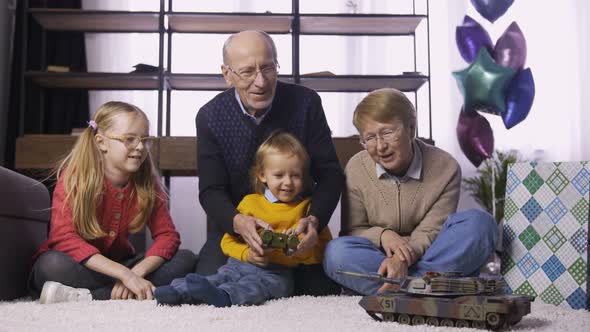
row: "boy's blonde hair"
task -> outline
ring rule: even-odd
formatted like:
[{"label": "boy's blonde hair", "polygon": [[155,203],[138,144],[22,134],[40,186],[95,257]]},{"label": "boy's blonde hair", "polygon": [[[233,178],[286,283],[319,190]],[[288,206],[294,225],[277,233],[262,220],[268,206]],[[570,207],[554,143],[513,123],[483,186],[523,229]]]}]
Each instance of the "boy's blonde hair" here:
[{"label": "boy's blonde hair", "polygon": [[416,125],[416,112],[413,105],[403,92],[390,88],[385,88],[370,92],[357,106],[353,114],[353,124],[361,134],[368,120],[375,121],[381,123],[390,123],[396,120],[400,120],[406,129],[415,129]]},{"label": "boy's blonde hair", "polygon": [[254,193],[263,194],[266,188],[265,184],[259,180],[258,175],[263,171],[265,158],[272,153],[278,153],[296,157],[303,161],[304,167],[303,171],[304,181],[307,184],[309,177],[309,156],[305,148],[295,136],[287,132],[280,130],[275,130],[260,146],[255,155],[254,165],[251,169],[250,174],[251,181]]},{"label": "boy's blonde hair", "polygon": [[[63,172],[63,183],[66,194],[66,201],[70,206],[74,225],[81,237],[87,241],[107,236],[97,219],[97,207],[101,204],[104,191],[104,163],[102,153],[97,146],[95,138],[96,132],[105,133],[115,124],[117,116],[124,114],[142,116],[149,122],[145,113],[135,106],[124,102],[111,101],[104,104],[98,109],[94,117],[96,124],[96,129],[90,126],[83,131],[72,150],[60,163],[56,170],[58,180]],[[132,187],[131,199],[137,197],[138,203],[137,214],[130,224],[128,229],[132,233],[136,233],[144,227],[151,215],[160,191],[164,192],[159,179],[159,175],[153,163],[150,151],[148,150],[146,159],[130,179]]]}]

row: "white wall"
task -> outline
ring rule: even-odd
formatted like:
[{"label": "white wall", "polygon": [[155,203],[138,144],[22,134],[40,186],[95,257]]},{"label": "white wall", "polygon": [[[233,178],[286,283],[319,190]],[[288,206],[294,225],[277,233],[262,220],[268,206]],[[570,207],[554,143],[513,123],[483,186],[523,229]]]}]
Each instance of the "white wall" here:
[{"label": "white wall", "polygon": [[590,2],[586,1],[578,1],[574,11],[576,15],[574,24],[577,26],[577,31],[578,37],[575,41],[579,48],[578,53],[578,62],[579,82],[576,82],[580,88],[580,93],[578,97],[580,101],[579,117],[581,142],[581,156],[577,159],[590,160],[590,137],[585,131],[590,123],[590,99],[587,93],[587,88],[590,84],[590,23],[588,22],[590,18]]}]

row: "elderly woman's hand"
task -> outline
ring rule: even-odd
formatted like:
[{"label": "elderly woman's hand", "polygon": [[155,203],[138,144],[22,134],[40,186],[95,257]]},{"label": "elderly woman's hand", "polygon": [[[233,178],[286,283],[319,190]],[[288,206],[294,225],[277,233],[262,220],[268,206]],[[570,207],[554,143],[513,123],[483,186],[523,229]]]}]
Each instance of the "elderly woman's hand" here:
[{"label": "elderly woman's hand", "polygon": [[381,245],[387,257],[397,256],[400,260],[406,262],[408,266],[411,266],[417,259],[415,252],[407,240],[392,230],[387,229],[381,233]]},{"label": "elderly woman's hand", "polygon": [[[408,264],[405,262],[400,260],[397,255],[392,257],[388,257],[383,260],[378,270],[378,274],[388,277],[388,278],[401,279],[406,277],[408,273]],[[399,285],[395,284],[385,283],[379,288],[378,293],[389,291],[395,291],[399,290]]]}]

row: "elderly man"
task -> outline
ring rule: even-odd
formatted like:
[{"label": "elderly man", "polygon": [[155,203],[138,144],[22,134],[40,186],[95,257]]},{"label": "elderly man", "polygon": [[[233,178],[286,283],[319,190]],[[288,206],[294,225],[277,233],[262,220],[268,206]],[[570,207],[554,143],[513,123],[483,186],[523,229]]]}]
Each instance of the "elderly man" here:
[{"label": "elderly man", "polygon": [[[301,86],[284,83],[277,80],[278,69],[277,52],[274,43],[268,34],[260,31],[245,31],[230,36],[223,46],[223,63],[221,67],[224,78],[231,88],[219,94],[200,109],[196,117],[197,137],[197,161],[199,173],[199,199],[207,215],[207,241],[201,250],[196,272],[202,275],[212,275],[227,260],[220,248],[220,242],[224,232],[240,236],[249,246],[251,251],[263,261],[265,253],[256,228],[267,226],[265,222],[239,213],[236,206],[244,196],[252,192],[248,174],[253,162],[255,152],[264,139],[276,129],[283,129],[295,135],[305,146],[311,158],[310,172],[314,182],[311,207],[308,215],[300,221],[296,232],[302,236],[297,252],[306,252],[317,243],[319,232],[327,225],[339,198],[344,182],[343,173],[337,158],[319,95],[312,90]],[[339,289],[324,273],[320,264],[300,266],[295,272],[295,293],[317,295],[334,293]]]},{"label": "elderly man", "polygon": [[324,266],[328,275],[343,286],[356,292],[366,295],[393,289],[394,285],[338,274],[338,270],[366,273],[378,273],[391,278],[403,278],[407,275],[422,275],[427,271],[459,272],[463,275],[475,275],[494,250],[497,238],[497,229],[494,217],[478,209],[455,213],[460,195],[461,171],[457,162],[449,153],[415,139],[416,125],[415,108],[403,93],[394,89],[380,89],[369,94],[357,105],[353,118],[353,123],[359,132],[364,150],[352,157],[346,167],[346,188],[343,194],[341,235],[347,235],[329,242],[325,253]]}]

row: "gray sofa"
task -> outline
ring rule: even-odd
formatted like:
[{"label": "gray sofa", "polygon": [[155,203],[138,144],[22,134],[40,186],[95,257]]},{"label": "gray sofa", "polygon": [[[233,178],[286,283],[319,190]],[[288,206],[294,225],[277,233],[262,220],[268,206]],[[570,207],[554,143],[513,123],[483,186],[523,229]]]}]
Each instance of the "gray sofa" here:
[{"label": "gray sofa", "polygon": [[50,218],[50,199],[48,190],[42,183],[0,166],[0,300],[10,300],[27,295],[27,279],[31,264],[31,258],[41,244],[47,237],[47,231]]}]

